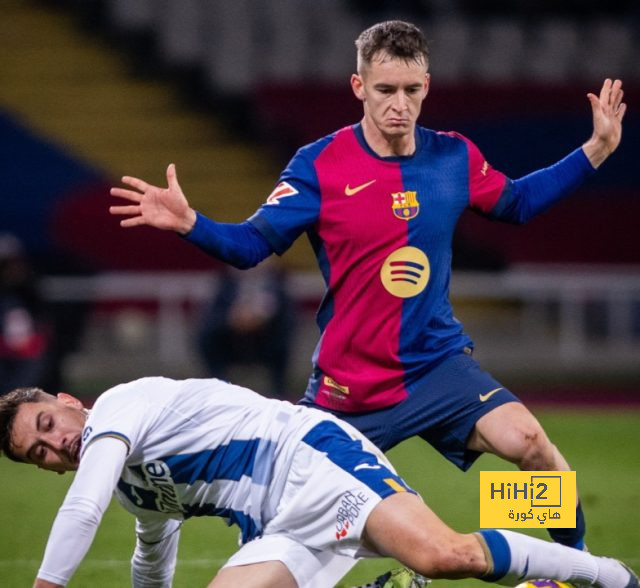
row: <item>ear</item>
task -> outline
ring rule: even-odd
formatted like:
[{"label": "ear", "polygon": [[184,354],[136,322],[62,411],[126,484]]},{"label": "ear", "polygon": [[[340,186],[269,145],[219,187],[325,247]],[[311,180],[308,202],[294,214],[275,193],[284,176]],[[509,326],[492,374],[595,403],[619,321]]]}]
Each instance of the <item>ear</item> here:
[{"label": "ear", "polygon": [[364,82],[361,75],[353,73],[351,77],[350,82],[354,95],[360,100],[364,102],[365,101]]},{"label": "ear", "polygon": [[427,97],[429,90],[431,77],[429,73],[426,73],[423,88],[423,100]]},{"label": "ear", "polygon": [[78,409],[83,409],[83,405],[81,401],[75,397],[69,394],[65,393],[58,393],[56,397],[62,403],[67,406]]}]

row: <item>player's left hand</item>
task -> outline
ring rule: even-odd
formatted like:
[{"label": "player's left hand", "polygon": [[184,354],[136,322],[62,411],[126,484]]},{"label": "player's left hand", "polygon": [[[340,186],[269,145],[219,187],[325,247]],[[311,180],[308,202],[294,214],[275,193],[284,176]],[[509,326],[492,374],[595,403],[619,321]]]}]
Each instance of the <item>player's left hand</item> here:
[{"label": "player's left hand", "polygon": [[618,79],[614,80],[606,79],[598,96],[592,93],[587,94],[592,109],[593,119],[593,133],[591,138],[584,146],[584,150],[594,167],[598,167],[619,145],[622,133],[622,120],[626,111],[626,103],[622,102],[623,96],[622,81]]}]

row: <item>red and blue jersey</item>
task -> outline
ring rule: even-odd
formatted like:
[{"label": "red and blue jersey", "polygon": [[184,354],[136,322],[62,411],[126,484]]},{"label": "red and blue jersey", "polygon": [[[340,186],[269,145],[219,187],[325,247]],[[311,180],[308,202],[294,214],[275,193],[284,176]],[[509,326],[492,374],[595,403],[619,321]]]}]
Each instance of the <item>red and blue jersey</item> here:
[{"label": "red and blue jersey", "polygon": [[365,412],[397,404],[406,398],[415,383],[444,359],[473,346],[454,316],[448,295],[451,266],[451,245],[457,221],[466,207],[498,220],[522,224],[577,188],[594,170],[581,147],[554,164],[513,181],[491,167],[474,144],[461,135],[416,128],[416,153],[403,157],[379,157],[367,146],[360,124],[340,130],[300,149],[288,165],[271,195],[248,222],[237,224],[218,223],[199,214],[187,239],[209,253],[240,268],[249,268],[274,252],[281,254],[303,233],[308,233],[327,287],[317,318],[322,334],[313,357],[314,368],[305,397],[310,402],[339,412]]},{"label": "red and blue jersey", "polygon": [[416,131],[416,151],[412,156],[380,158],[367,146],[359,124],[341,130],[299,150],[281,176],[278,186],[250,221],[281,255],[304,231],[308,234],[328,289],[317,316],[322,335],[314,355],[314,372],[307,392],[317,404],[340,411],[357,412],[390,406],[406,398],[408,385],[443,358],[473,344],[454,316],[448,295],[451,263],[451,245],[456,223],[467,206],[489,214],[510,186],[506,176],[490,167],[476,146],[456,133],[440,133],[419,127]]}]

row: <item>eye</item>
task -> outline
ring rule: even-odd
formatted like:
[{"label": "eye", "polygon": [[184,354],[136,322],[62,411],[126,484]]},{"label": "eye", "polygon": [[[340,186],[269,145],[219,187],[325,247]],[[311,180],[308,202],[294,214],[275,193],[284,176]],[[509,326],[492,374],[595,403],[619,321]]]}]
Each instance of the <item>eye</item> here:
[{"label": "eye", "polygon": [[43,420],[42,426],[44,431],[48,431],[52,429],[53,423],[53,418],[50,416],[46,416]]}]

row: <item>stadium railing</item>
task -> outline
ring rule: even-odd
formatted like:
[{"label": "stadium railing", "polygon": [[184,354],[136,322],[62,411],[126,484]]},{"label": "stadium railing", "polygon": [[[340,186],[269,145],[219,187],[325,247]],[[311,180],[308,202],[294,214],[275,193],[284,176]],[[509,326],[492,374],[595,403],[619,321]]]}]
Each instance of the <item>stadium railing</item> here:
[{"label": "stadium railing", "polygon": [[[452,276],[451,291],[455,312],[477,344],[476,355],[486,367],[503,374],[530,369],[539,372],[579,372],[584,375],[595,370],[610,370],[619,374],[638,374],[637,356],[640,351],[640,269],[636,267],[592,267],[540,264],[515,266],[503,272],[455,271]],[[209,272],[181,272],[169,273],[123,272],[84,277],[48,276],[41,281],[43,296],[51,302],[82,301],[93,304],[95,312],[108,316],[107,320],[91,323],[87,337],[91,338],[91,329],[119,329],[121,339],[95,334],[93,338],[102,340],[100,351],[122,357],[124,361],[116,361],[106,368],[91,345],[84,345],[77,353],[77,362],[94,373],[103,369],[124,368],[132,353],[149,356],[146,368],[185,370],[194,355],[193,336],[201,308],[215,290],[217,276]],[[313,315],[324,289],[321,279],[315,272],[291,274],[287,280],[291,295],[302,311],[298,336],[306,342],[292,347],[300,356],[291,361],[303,375],[308,371],[309,359],[318,334]],[[137,337],[135,350],[126,343],[127,336]],[[130,312],[143,304],[144,312]]]}]

